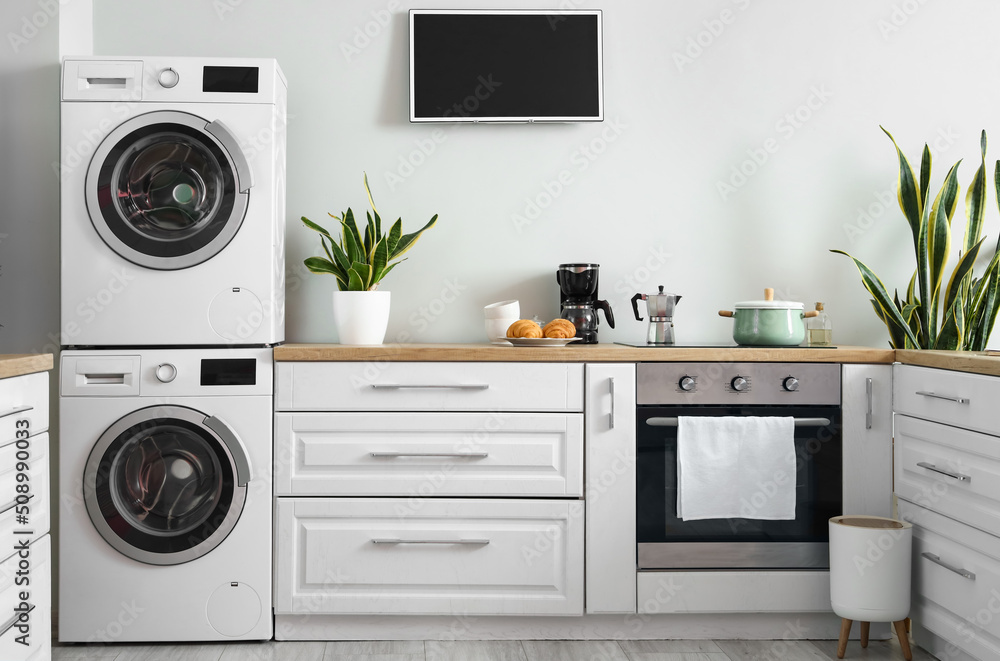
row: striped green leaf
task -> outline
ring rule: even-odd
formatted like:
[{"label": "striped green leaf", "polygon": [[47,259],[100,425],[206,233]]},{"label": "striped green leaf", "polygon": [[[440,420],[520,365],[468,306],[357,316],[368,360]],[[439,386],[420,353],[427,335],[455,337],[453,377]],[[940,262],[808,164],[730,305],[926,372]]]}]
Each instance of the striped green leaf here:
[{"label": "striped green leaf", "polygon": [[401,236],[398,241],[393,252],[391,254],[391,259],[396,259],[412,247],[424,231],[434,226],[439,215],[435,214],[425,226],[419,230],[413,233]]},{"label": "striped green leaf", "polygon": [[401,217],[391,226],[388,236],[388,246],[390,254],[391,255],[395,254],[396,247],[402,235]]},{"label": "striped green leaf", "polygon": [[372,252],[371,264],[374,283],[379,283],[384,276],[389,257],[387,239],[384,235],[375,245]]},{"label": "striped green leaf", "polygon": [[962,347],[965,330],[965,320],[962,307],[957,299],[954,304],[946,310],[944,321],[933,348],[940,350],[958,350]]},{"label": "striped green leaf", "polygon": [[321,234],[332,240],[332,236],[330,234],[326,229],[314,222],[303,216],[300,220],[309,228],[320,233]]},{"label": "striped green leaf", "polygon": [[843,251],[837,250],[831,250],[831,252],[844,255],[852,259],[861,274],[864,286],[876,301],[881,311],[883,320],[888,327],[896,327],[903,332],[910,341],[916,345],[917,341],[909,327],[895,306],[884,285],[879,279],[864,263]]},{"label": "striped green leaf", "polygon": [[922,155],[920,173],[920,198],[922,207],[926,207],[928,197],[931,172],[932,157],[928,145],[925,143]]},{"label": "striped green leaf", "polygon": [[[923,213],[923,203],[920,191],[918,187],[915,173],[893,137],[887,130],[880,126],[893,143],[896,150],[899,162],[899,174],[897,188],[897,194],[899,205],[910,225],[913,236],[916,240],[918,235]],[[929,179],[929,158],[928,160],[928,181]]]},{"label": "striped green leaf", "polygon": [[951,276],[947,287],[943,305],[943,309],[947,310],[951,308],[956,300],[960,300],[964,318],[966,304],[965,298],[959,294],[964,286],[967,290],[973,267],[985,239],[983,238],[961,257]]},{"label": "striped green leaf", "polygon": [[963,251],[969,251],[980,239],[982,231],[983,219],[987,201],[986,164],[985,160],[986,148],[986,135],[984,130],[981,139],[981,165],[977,170],[966,194],[966,227],[963,242]]},{"label": "striped green leaf", "polygon": [[[362,287],[361,291],[366,291],[372,288],[373,283],[372,280],[372,265],[364,262],[357,261],[354,262],[349,270],[349,274],[358,276],[361,282]],[[353,284],[353,276],[351,280]]]}]

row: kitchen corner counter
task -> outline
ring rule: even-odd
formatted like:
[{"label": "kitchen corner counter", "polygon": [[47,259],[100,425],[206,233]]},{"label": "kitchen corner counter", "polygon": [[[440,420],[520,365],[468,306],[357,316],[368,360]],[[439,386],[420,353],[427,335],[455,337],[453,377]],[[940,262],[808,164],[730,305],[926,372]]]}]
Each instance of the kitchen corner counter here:
[{"label": "kitchen corner counter", "polygon": [[896,360],[903,364],[944,369],[985,375],[1000,376],[1000,355],[988,355],[984,352],[940,351],[932,350],[896,350],[895,354]]},{"label": "kitchen corner counter", "polygon": [[14,377],[39,372],[51,370],[53,367],[53,358],[52,354],[0,354],[0,379]]},{"label": "kitchen corner counter", "polygon": [[390,344],[367,346],[328,344],[289,344],[274,347],[275,361],[354,361],[519,362],[812,362],[834,363],[892,364],[896,354],[892,349],[846,346],[830,348],[791,347],[783,348],[727,347],[703,347],[641,348],[610,344],[558,347],[520,347],[486,344]]}]

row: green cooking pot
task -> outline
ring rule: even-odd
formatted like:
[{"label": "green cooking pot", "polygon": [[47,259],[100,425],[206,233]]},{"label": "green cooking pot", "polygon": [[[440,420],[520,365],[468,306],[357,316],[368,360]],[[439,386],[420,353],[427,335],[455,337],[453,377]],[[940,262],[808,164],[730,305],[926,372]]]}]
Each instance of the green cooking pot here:
[{"label": "green cooking pot", "polygon": [[749,346],[797,346],[805,340],[805,328],[804,319],[819,314],[815,310],[804,312],[802,302],[776,301],[773,298],[774,289],[767,288],[764,300],[737,303],[734,307],[735,311],[723,310],[719,312],[720,316],[734,318],[733,338],[737,344]]}]

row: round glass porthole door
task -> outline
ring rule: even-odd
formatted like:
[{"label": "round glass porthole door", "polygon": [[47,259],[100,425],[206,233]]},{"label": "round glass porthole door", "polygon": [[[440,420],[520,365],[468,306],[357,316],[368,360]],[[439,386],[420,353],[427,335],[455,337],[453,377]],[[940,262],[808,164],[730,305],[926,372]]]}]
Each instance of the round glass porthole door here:
[{"label": "round glass porthole door", "polygon": [[120,125],[107,136],[94,153],[86,179],[86,200],[89,214],[95,229],[108,246],[122,257],[140,266],[162,270],[183,269],[202,263],[220,252],[238,232],[246,212],[252,179],[248,163],[232,133],[219,121],[210,122],[193,114],[174,111],[158,111],[137,116]]},{"label": "round glass porthole door", "polygon": [[101,536],[114,548],[128,557],[148,564],[169,565],[184,563],[205,555],[218,546],[234,528],[245,503],[249,464],[241,444],[231,432],[221,427],[221,422],[193,409],[176,406],[155,406],[136,411],[121,418],[102,435],[91,451],[84,474],[84,498],[90,519]]}]

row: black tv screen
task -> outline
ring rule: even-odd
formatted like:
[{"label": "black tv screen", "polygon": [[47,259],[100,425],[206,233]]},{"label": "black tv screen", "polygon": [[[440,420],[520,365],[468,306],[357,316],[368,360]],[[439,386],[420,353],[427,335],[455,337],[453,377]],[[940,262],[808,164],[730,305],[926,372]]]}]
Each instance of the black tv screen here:
[{"label": "black tv screen", "polygon": [[600,10],[560,11],[506,10],[410,10],[410,122],[452,121],[481,122],[493,121],[522,122],[542,121],[565,122],[603,121],[602,39],[602,15]]}]

